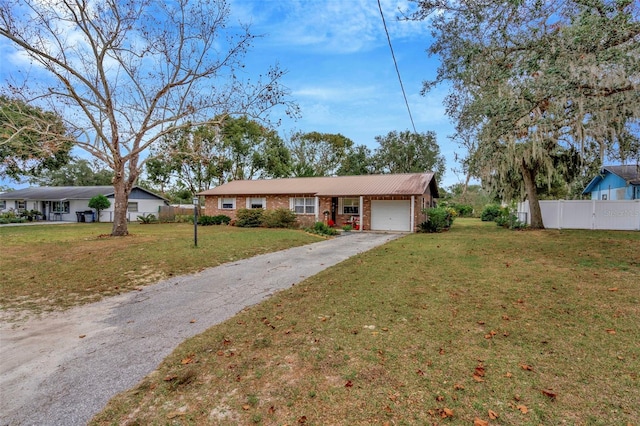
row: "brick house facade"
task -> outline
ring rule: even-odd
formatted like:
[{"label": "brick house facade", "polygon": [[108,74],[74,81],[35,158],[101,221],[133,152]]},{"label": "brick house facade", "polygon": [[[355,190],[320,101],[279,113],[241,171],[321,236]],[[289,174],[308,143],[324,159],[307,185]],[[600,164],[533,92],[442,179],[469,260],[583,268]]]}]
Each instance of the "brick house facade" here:
[{"label": "brick house facade", "polygon": [[373,230],[413,232],[426,218],[423,209],[434,206],[438,193],[432,173],[419,174],[349,176],[339,177],[298,178],[248,181],[233,181],[199,194],[205,198],[205,207],[208,215],[224,214],[235,220],[237,211],[244,208],[262,208],[268,210],[286,208],[296,212],[299,224],[303,226],[311,226],[315,222],[322,222],[340,227],[348,224],[359,230]]}]

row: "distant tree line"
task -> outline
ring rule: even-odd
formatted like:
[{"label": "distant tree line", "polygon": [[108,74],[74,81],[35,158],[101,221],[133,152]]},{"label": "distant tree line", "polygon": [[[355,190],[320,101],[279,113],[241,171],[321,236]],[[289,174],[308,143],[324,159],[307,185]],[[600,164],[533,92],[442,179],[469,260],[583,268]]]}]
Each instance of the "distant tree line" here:
[{"label": "distant tree line", "polygon": [[295,132],[285,138],[280,137],[276,131],[246,117],[228,117],[219,125],[201,125],[168,133],[153,149],[146,163],[146,178],[142,183],[150,188],[179,199],[189,200],[192,195],[232,180],[296,177],[335,176],[389,173],[406,173],[432,171],[441,177],[445,170],[445,162],[433,132],[415,133],[407,131],[393,131],[384,136],[376,136],[378,147],[373,150],[364,145],[357,145],[350,139],[340,134],[313,132]]}]

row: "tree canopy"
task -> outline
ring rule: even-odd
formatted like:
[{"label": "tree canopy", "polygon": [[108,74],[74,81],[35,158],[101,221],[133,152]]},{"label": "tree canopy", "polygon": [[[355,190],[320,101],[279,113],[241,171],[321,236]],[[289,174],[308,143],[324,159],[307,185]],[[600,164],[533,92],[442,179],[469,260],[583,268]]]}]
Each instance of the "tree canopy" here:
[{"label": "tree canopy", "polygon": [[63,121],[57,114],[29,105],[18,99],[0,96],[0,176],[5,176],[17,179],[24,177],[35,176],[55,170],[68,162],[72,143],[68,138]]},{"label": "tree canopy", "polygon": [[167,186],[175,184],[188,190],[192,195],[231,180],[244,179],[284,177],[289,175],[290,161],[289,152],[275,130],[270,129],[257,121],[244,117],[228,117],[220,124],[203,125],[196,127],[179,129],[164,136],[157,146],[152,150],[151,157],[146,164],[147,177],[152,184],[161,186],[162,193]]},{"label": "tree canopy", "polygon": [[429,20],[436,38],[429,51],[442,59],[436,79],[425,83],[424,92],[445,81],[452,85],[446,103],[448,114],[457,121],[458,135],[472,134],[473,138],[464,140],[470,156],[464,161],[467,169],[509,199],[525,194],[531,202],[532,227],[543,227],[535,184],[542,178],[550,184],[555,180],[569,180],[581,175],[589,163],[609,157],[627,161],[639,158],[637,133],[640,114],[640,41],[639,3],[629,0],[551,0],[543,2],[535,0],[504,1],[494,0],[425,0],[419,2],[410,18]]},{"label": "tree canopy", "polygon": [[69,162],[56,170],[41,173],[40,176],[29,179],[30,183],[36,184],[42,186],[106,186],[111,185],[113,177],[113,172],[103,167],[96,163],[91,163],[88,159],[72,158]]},{"label": "tree canopy", "polygon": [[337,175],[342,163],[347,157],[354,144],[352,140],[340,134],[323,133],[322,132],[296,132],[289,137],[288,147],[291,153],[292,161],[292,176],[297,177],[328,176]]},{"label": "tree canopy", "polygon": [[378,136],[374,139],[380,144],[374,153],[373,160],[375,173],[411,173],[432,171],[439,176],[443,176],[445,169],[445,159],[440,153],[440,149],[437,143],[435,132],[416,133],[408,131],[393,131],[384,136]]},{"label": "tree canopy", "polygon": [[297,115],[297,106],[289,100],[289,91],[279,83],[284,73],[276,64],[254,81],[243,77],[244,59],[254,38],[247,26],[233,26],[229,24],[230,10],[225,0],[133,1],[81,2],[63,0],[53,3],[34,0],[4,0],[0,6],[0,35],[33,63],[33,72],[12,74],[12,84],[7,86],[11,95],[21,97],[25,103],[45,105],[63,119],[64,125],[77,140],[76,145],[104,163],[114,172],[114,219],[112,235],[128,234],[126,217],[129,194],[140,174],[146,157],[145,153],[166,135],[179,129],[211,124],[211,117],[223,118],[241,114],[265,120],[276,106],[284,106],[286,113]]}]

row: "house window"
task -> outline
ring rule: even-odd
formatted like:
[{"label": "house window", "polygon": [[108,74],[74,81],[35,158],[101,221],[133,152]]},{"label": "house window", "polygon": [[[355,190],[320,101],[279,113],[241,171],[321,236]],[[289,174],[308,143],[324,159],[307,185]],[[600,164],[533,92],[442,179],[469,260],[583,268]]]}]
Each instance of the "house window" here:
[{"label": "house window", "polygon": [[0,210],[5,210],[6,208],[6,201],[4,200],[0,200]]},{"label": "house window", "polygon": [[219,208],[222,209],[230,210],[235,209],[235,198],[219,198]]},{"label": "house window", "polygon": [[138,212],[138,202],[128,202],[127,211],[130,212]]},{"label": "house window", "polygon": [[607,194],[602,194],[602,198],[600,199],[604,200],[607,200],[608,198]]},{"label": "house window", "polygon": [[297,214],[315,214],[315,198],[301,197],[299,198],[293,198],[293,206],[292,210]]},{"label": "house window", "polygon": [[67,201],[54,201],[52,204],[52,212],[55,213],[69,213],[70,209],[70,203]]},{"label": "house window", "polygon": [[247,201],[247,208],[254,209],[265,209],[266,207],[266,199],[264,198],[248,198]]},{"label": "house window", "polygon": [[359,213],[359,199],[357,198],[345,198],[343,199],[342,200],[342,214],[358,215]]},{"label": "house window", "polygon": [[26,202],[24,201],[16,201],[16,209],[19,210],[26,210]]}]

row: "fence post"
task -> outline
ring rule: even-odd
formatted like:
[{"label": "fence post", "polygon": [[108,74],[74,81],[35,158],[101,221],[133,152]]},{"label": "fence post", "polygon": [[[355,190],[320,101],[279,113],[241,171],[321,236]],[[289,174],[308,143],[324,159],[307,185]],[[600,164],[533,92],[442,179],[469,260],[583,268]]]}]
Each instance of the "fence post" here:
[{"label": "fence post", "polygon": [[564,200],[558,200],[557,207],[557,225],[559,230],[563,229],[562,228],[563,209],[564,205]]}]

